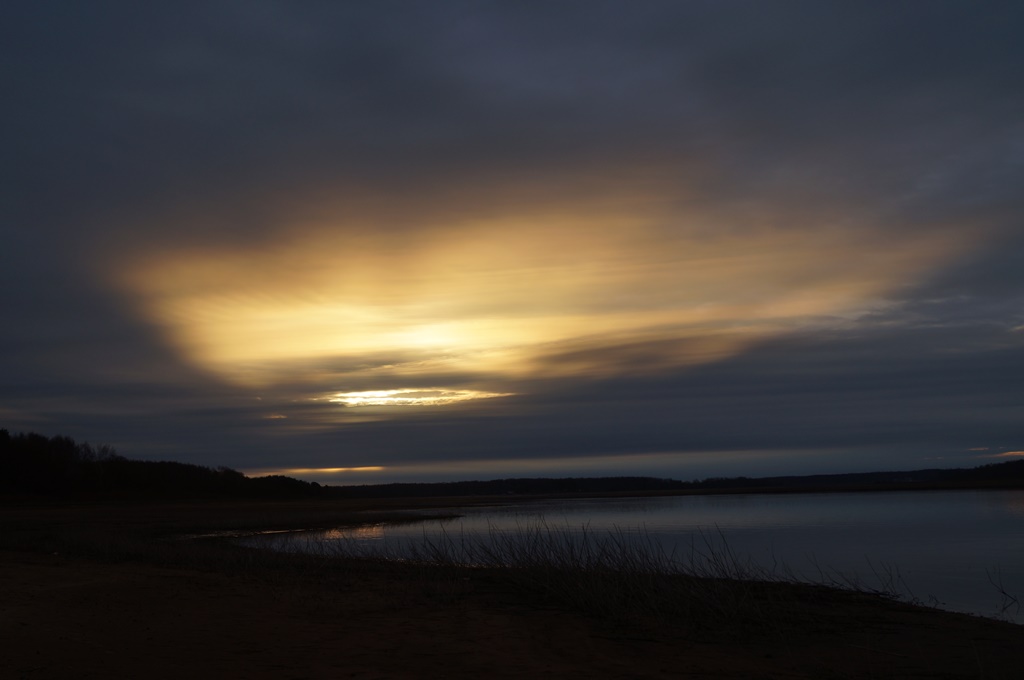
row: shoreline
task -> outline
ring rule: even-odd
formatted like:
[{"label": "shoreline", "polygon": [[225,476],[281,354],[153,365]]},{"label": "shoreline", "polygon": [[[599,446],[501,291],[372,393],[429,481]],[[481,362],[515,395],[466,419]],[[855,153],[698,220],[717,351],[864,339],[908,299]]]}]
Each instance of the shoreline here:
[{"label": "shoreline", "polygon": [[989,480],[984,481],[935,483],[929,482],[855,483],[808,486],[802,485],[757,485],[688,489],[651,489],[600,491],[570,491],[526,493],[446,495],[404,495],[313,497],[252,498],[246,497],[157,497],[150,499],[130,497],[80,495],[68,497],[51,497],[35,495],[0,494],[0,508],[36,507],[41,508],[111,506],[158,506],[199,504],[244,506],[249,505],[286,505],[303,504],[341,508],[396,509],[413,509],[468,505],[483,505],[561,499],[725,495],[765,495],[964,491],[1024,491],[1024,485],[1017,480]]},{"label": "shoreline", "polygon": [[[183,542],[159,540],[185,528],[287,524],[349,525],[395,517],[400,508],[392,503],[264,503],[228,504],[206,503],[0,508],[0,603],[0,636],[9,641],[0,652],[0,667],[35,680],[66,677],[325,677],[565,677],[739,678],[760,677],[955,677],[1016,678],[1024,664],[1024,626],[895,602],[868,595],[807,585],[671,580],[651,586],[679,594],[673,607],[634,608],[630,600],[641,580],[609,581],[597,574],[567,581],[583,585],[566,598],[526,572],[386,563],[380,561],[268,554],[215,539]],[[465,498],[416,502],[416,511],[467,505]],[[692,600],[693,586],[710,589],[711,599]],[[473,504],[506,503],[508,498],[478,498]],[[630,595],[610,609],[601,599]]]}]

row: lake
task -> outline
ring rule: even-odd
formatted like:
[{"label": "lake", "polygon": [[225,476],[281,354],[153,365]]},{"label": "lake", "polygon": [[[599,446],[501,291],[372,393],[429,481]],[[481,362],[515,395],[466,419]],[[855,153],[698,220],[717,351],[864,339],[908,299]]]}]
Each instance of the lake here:
[{"label": "lake", "polygon": [[493,506],[457,508],[459,518],[398,525],[377,525],[358,529],[276,535],[258,540],[260,545],[289,550],[317,549],[331,545],[403,557],[425,541],[453,546],[494,541],[496,537],[525,534],[539,527],[594,542],[611,535],[615,540],[637,542],[686,562],[696,554],[731,555],[737,561],[809,581],[855,582],[868,589],[896,590],[902,598],[937,607],[1024,623],[1019,608],[1002,593],[1024,598],[1024,491],[916,491],[890,492],[765,495],[730,495],[542,501]]}]

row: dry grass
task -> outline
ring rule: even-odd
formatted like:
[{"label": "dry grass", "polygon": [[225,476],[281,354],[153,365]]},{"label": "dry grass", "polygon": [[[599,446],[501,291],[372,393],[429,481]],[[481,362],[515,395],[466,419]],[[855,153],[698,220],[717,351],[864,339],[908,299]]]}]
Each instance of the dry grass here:
[{"label": "dry grass", "polygon": [[437,596],[457,597],[462,581],[485,578],[497,582],[540,605],[567,607],[616,624],[666,625],[683,626],[696,633],[707,630],[740,636],[758,632],[784,635],[820,623],[808,615],[807,602],[821,597],[898,600],[896,580],[882,578],[876,588],[831,573],[819,583],[806,584],[778,563],[768,570],[734,553],[720,534],[703,534],[683,552],[668,552],[643,532],[595,533],[584,527],[579,529],[557,528],[541,522],[519,525],[514,532],[492,529],[481,540],[447,532],[423,536],[422,540],[408,545],[376,547],[353,541],[319,539],[313,534],[290,536],[286,553],[279,552],[280,538],[270,534],[245,539],[260,559],[273,560],[284,554],[301,555],[327,566],[343,562],[348,565],[390,565],[400,567],[419,585]]}]

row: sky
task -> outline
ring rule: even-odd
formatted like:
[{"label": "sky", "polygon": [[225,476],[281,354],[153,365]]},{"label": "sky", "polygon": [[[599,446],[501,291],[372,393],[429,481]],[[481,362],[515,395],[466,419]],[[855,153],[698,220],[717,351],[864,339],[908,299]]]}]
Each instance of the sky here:
[{"label": "sky", "polygon": [[179,461],[340,484],[543,476],[646,475],[684,479],[981,465],[1024,455],[1024,5],[1019,2],[928,1],[319,2],[255,0],[154,3],[14,0],[0,8],[0,46],[4,67],[0,201],[0,427],[108,444],[130,458]]}]

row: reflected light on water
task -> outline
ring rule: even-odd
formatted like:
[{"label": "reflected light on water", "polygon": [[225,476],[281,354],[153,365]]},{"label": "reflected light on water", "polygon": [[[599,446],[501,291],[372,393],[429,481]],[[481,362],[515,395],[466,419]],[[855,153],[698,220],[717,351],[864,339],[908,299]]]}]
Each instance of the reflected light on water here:
[{"label": "reflected light on water", "polygon": [[384,527],[383,523],[355,528],[337,529],[328,530],[319,535],[324,539],[331,540],[351,539],[372,540],[382,540],[385,536]]}]

